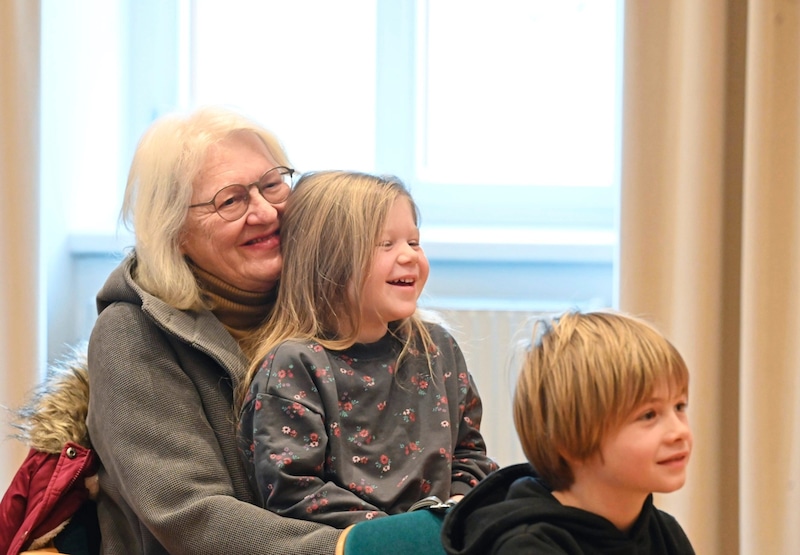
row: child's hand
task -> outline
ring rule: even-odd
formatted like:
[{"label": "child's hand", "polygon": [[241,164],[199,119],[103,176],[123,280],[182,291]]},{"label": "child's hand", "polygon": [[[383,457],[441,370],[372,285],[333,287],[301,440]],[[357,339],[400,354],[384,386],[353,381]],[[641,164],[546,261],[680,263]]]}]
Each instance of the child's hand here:
[{"label": "child's hand", "polygon": [[94,500],[99,492],[99,478],[97,474],[95,474],[85,478],[85,486],[89,493],[89,497]]}]

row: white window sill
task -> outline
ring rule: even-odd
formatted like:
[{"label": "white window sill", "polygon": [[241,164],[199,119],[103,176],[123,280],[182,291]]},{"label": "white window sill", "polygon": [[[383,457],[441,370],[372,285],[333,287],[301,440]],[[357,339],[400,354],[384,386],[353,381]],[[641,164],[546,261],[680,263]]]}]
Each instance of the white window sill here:
[{"label": "white window sill", "polygon": [[432,260],[447,260],[497,262],[597,262],[612,263],[616,244],[616,234],[612,231],[600,229],[542,229],[476,228],[438,227],[422,227],[422,245],[428,258]]},{"label": "white window sill", "polygon": [[[471,228],[428,226],[422,228],[422,245],[429,260],[489,262],[612,263],[616,244],[616,235],[613,231],[601,229],[545,229]],[[117,234],[73,234],[69,236],[68,244],[70,252],[77,256],[105,256],[125,253],[134,243],[133,237],[128,231]]]}]

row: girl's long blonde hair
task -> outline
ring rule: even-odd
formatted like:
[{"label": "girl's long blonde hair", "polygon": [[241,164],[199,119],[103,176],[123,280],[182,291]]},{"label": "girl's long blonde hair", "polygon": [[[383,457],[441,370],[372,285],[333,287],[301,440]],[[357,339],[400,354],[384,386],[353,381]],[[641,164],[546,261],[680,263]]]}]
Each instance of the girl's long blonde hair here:
[{"label": "girl's long blonde hair", "polygon": [[[237,392],[237,408],[243,404],[250,384],[264,357],[277,345],[289,339],[316,340],[326,349],[343,350],[355,344],[361,323],[362,289],[371,267],[380,235],[393,202],[400,197],[408,199],[418,225],[418,209],[402,181],[390,176],[380,177],[356,172],[326,171],[305,174],[298,182],[288,201],[281,223],[283,266],[275,309],[260,330],[254,334],[246,351],[253,354],[253,361]],[[413,349],[423,352],[430,358],[431,337],[420,315],[417,313],[392,325],[391,329],[404,343],[399,359]],[[416,337],[420,337],[421,345],[415,345]]]}]

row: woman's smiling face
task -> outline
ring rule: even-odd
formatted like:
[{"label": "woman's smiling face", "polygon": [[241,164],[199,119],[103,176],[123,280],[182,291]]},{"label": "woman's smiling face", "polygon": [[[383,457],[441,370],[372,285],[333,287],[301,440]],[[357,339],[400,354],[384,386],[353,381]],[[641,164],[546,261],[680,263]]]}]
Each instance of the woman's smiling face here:
[{"label": "woman's smiling face", "polygon": [[[233,286],[246,291],[265,292],[274,288],[280,275],[282,263],[280,248],[279,222],[285,203],[271,205],[255,189],[251,189],[248,209],[240,219],[230,222],[222,219],[210,205],[190,209],[181,238],[181,250],[199,267]],[[223,187],[234,184],[249,184],[257,181],[267,171],[279,165],[255,133],[237,132],[211,147],[204,164],[196,179],[190,205],[208,202]]]}]

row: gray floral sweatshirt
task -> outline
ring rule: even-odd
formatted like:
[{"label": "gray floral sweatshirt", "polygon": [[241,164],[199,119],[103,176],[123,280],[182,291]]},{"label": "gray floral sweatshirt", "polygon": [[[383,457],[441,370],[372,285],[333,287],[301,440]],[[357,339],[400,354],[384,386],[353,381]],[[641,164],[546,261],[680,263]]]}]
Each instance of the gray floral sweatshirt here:
[{"label": "gray floral sweatshirt", "polygon": [[253,381],[248,398],[242,409],[239,430],[240,450],[253,486],[265,507],[285,516],[316,521],[342,528],[359,521],[406,511],[418,500],[434,495],[444,500],[455,494],[465,494],[497,466],[487,455],[480,431],[482,403],[456,341],[440,325],[428,324],[435,345],[430,367],[424,353],[413,351],[396,366],[402,343],[390,333],[374,344],[358,344],[344,351],[328,351],[315,341],[287,341],[270,352]]}]

